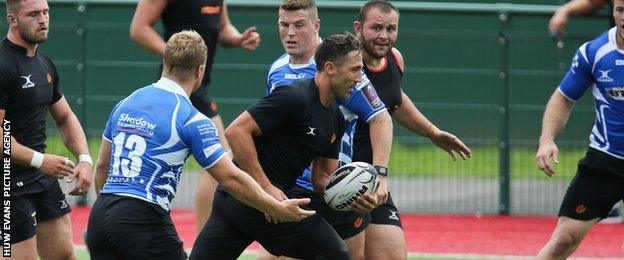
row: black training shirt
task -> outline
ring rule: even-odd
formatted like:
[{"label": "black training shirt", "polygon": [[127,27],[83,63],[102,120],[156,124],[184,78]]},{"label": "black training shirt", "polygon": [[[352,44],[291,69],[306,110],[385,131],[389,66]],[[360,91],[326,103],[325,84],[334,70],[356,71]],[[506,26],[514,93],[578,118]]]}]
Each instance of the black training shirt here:
[{"label": "black training shirt", "polygon": [[174,34],[183,30],[187,30],[192,29],[199,33],[205,42],[208,49],[207,58],[204,77],[202,82],[202,86],[207,86],[210,82],[210,74],[218,41],[221,24],[220,20],[223,9],[223,0],[169,0],[161,15],[162,24],[164,29],[164,40],[166,41]]},{"label": "black training shirt", "polygon": [[320,156],[334,159],[338,158],[341,138],[344,132],[345,120],[337,104],[334,100],[327,108],[320,102],[318,90],[313,79],[295,82],[292,86],[278,87],[270,95],[263,98],[256,104],[247,110],[254,119],[262,131],[262,135],[253,138],[260,163],[270,182],[284,192],[292,188],[297,178],[311,163],[315,158]]},{"label": "black training shirt", "polygon": [[[5,109],[5,118],[11,122],[11,133],[18,143],[41,153],[45,153],[46,129],[46,119],[48,108],[63,97],[58,84],[58,74],[52,60],[37,50],[35,57],[27,57],[26,49],[11,42],[5,38],[0,43],[0,109]],[[19,188],[42,177],[38,170],[34,168],[12,164],[12,186]]]}]

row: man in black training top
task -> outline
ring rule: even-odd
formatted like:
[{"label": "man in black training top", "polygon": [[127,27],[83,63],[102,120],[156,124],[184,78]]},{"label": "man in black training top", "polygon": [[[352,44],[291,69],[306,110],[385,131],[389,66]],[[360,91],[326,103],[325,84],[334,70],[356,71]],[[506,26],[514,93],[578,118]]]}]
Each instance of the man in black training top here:
[{"label": "man in black training top", "polygon": [[[49,7],[46,0],[7,0],[6,5],[6,20],[9,27],[7,37],[0,42],[0,117],[11,122],[11,147],[10,154],[11,164],[10,219],[12,224],[9,230],[4,230],[10,237],[13,259],[37,259],[37,254],[42,259],[75,259],[72,238],[71,224],[69,216],[70,208],[60,187],[57,179],[77,180],[76,185],[68,194],[73,195],[83,195],[87,193],[92,179],[92,162],[87,146],[85,135],[78,120],[63,96],[59,84],[59,77],[53,61],[38,50],[38,44],[47,41],[49,26]],[[76,166],[68,158],[45,153],[46,129],[46,118],[48,110],[54,120],[59,134],[68,150],[72,152],[80,161]]]},{"label": "man in black training top", "polygon": [[[348,97],[352,87],[361,79],[362,57],[359,41],[351,34],[329,36],[317,49],[315,57],[318,72],[313,79],[295,82],[293,86],[278,88],[239,116],[226,130],[226,136],[230,142],[235,159],[241,168],[250,174],[269,193],[283,193],[291,189],[300,173],[312,163],[313,167],[312,179],[317,192],[322,193],[333,171],[337,168],[340,140],[344,131],[345,119],[334,99]],[[234,259],[255,239],[272,254],[307,259],[325,258],[330,259],[349,259],[346,245],[326,221],[316,215],[296,223],[276,223],[273,218],[238,202],[224,190],[218,189],[215,195],[213,213],[207,224],[198,236],[191,254],[191,259]],[[372,208],[377,204],[374,197],[368,195],[357,202]]]}]

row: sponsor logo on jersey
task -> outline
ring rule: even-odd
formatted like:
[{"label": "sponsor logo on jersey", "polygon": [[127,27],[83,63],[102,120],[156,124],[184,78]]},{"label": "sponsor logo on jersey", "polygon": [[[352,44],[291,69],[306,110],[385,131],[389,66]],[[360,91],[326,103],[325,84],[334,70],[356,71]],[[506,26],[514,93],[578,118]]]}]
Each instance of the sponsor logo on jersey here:
[{"label": "sponsor logo on jersey", "polygon": [[25,79],[25,83],[23,84],[22,85],[22,89],[30,88],[35,87],[35,84],[31,81],[30,77],[31,79],[32,74],[27,75],[29,76],[20,76],[20,78]]},{"label": "sponsor logo on jersey", "polygon": [[218,151],[221,147],[222,146],[218,143],[216,144],[214,144],[208,147],[203,149],[204,154],[206,158],[210,157],[213,154]]},{"label": "sponsor logo on jersey", "polygon": [[141,117],[140,118],[134,117],[126,113],[122,113],[118,119],[117,125],[121,128],[131,129],[140,132],[136,134],[144,133],[150,136],[154,135],[154,130],[157,125]]},{"label": "sponsor logo on jersey", "polygon": [[219,6],[205,6],[201,8],[201,13],[204,14],[209,15],[213,15],[220,14],[221,12],[221,7]]},{"label": "sponsor logo on jersey", "polygon": [[381,107],[383,103],[372,86],[369,84],[363,88],[362,89],[362,90],[367,101],[374,109],[377,109]]},{"label": "sponsor logo on jersey", "polygon": [[315,135],[314,130],[315,132],[316,128],[310,127],[308,127],[309,131],[305,134],[310,135],[316,136]]},{"label": "sponsor logo on jersey", "polygon": [[284,73],[284,78],[287,79],[292,80],[303,79],[305,78],[307,74],[305,73],[294,74],[290,73],[286,73],[285,75]]},{"label": "sponsor logo on jersey", "polygon": [[614,99],[617,100],[624,100],[624,87],[616,87],[612,88],[607,88],[606,87],[605,92]]},{"label": "sponsor logo on jersey", "polygon": [[616,59],[615,61],[615,65],[618,66],[624,66],[624,60],[620,59]]},{"label": "sponsor logo on jersey", "polygon": [[596,70],[601,74],[599,78],[598,76],[597,82],[612,82],[614,81],[608,74],[613,70],[604,70],[606,71],[600,70]]},{"label": "sponsor logo on jersey", "polygon": [[581,204],[582,205],[577,206],[575,210],[577,214],[582,214],[586,212],[587,211],[587,207],[585,205]]}]

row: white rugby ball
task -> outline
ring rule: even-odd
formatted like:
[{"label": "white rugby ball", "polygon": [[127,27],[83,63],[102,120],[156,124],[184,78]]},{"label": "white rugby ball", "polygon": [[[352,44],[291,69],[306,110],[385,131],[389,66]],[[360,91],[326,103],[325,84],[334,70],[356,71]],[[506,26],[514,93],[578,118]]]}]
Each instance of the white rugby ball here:
[{"label": "white rugby ball", "polygon": [[377,172],[373,166],[364,162],[353,162],[338,168],[333,174],[325,190],[324,195],[325,202],[332,208],[339,211],[349,211],[351,205],[357,197],[366,194],[371,195],[375,193],[377,186]]}]

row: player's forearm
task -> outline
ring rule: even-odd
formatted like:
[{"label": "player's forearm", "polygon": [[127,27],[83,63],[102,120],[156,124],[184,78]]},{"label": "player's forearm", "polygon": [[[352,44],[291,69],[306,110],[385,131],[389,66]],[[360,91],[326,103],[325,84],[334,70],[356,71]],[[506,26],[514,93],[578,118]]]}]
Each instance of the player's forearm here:
[{"label": "player's forearm", "polygon": [[221,29],[219,37],[219,44],[223,47],[227,48],[231,48],[240,47],[242,39],[242,35],[240,33],[236,28],[236,27],[231,24],[227,25],[226,25]]},{"label": "player's forearm", "polygon": [[130,38],[137,43],[143,48],[149,51],[162,57],[164,55],[166,44],[162,37],[150,26],[146,25],[142,26],[131,26]]},{"label": "player's forearm", "polygon": [[557,89],[549,101],[546,107],[542,123],[542,130],[540,138],[540,143],[553,142],[556,136],[566,124],[571,112],[573,107],[573,103],[565,98]]},{"label": "player's forearm", "polygon": [[593,4],[591,0],[572,0],[557,10],[557,12],[562,12],[568,15],[576,16],[581,15],[587,14],[601,6]]},{"label": "player's forearm", "polygon": [[410,99],[405,93],[402,93],[402,105],[395,111],[394,116],[398,123],[407,129],[418,134],[422,136],[430,136],[430,127],[432,124],[416,107]]},{"label": "player's forearm", "polygon": [[74,113],[70,113],[63,119],[57,122],[57,127],[63,141],[65,145],[69,150],[73,154],[78,158],[79,155],[84,154],[89,155],[89,152],[86,137],[80,123]]},{"label": "player's forearm", "polygon": [[264,187],[266,185],[270,184],[270,182],[263,170],[259,162],[256,149],[253,140],[251,133],[246,133],[235,127],[228,127],[225,133],[226,139],[228,140],[233,156],[239,167],[249,174],[257,183]]},{"label": "player's forearm", "polygon": [[14,163],[25,166],[30,166],[33,156],[33,155],[35,151],[32,149],[25,146],[21,144],[13,137],[11,137],[11,163]]},{"label": "player's forearm", "polygon": [[331,165],[327,163],[323,163],[323,158],[317,158],[313,163],[311,176],[311,180],[314,190],[318,195],[322,196],[326,187],[330,180],[332,173],[337,169],[338,163],[336,159]]},{"label": "player's forearm", "polygon": [[393,126],[392,119],[388,112],[383,112],[374,117],[369,123],[371,143],[373,155],[372,161],[373,165],[377,165],[387,167],[388,165],[388,160],[392,144],[393,136]]}]

